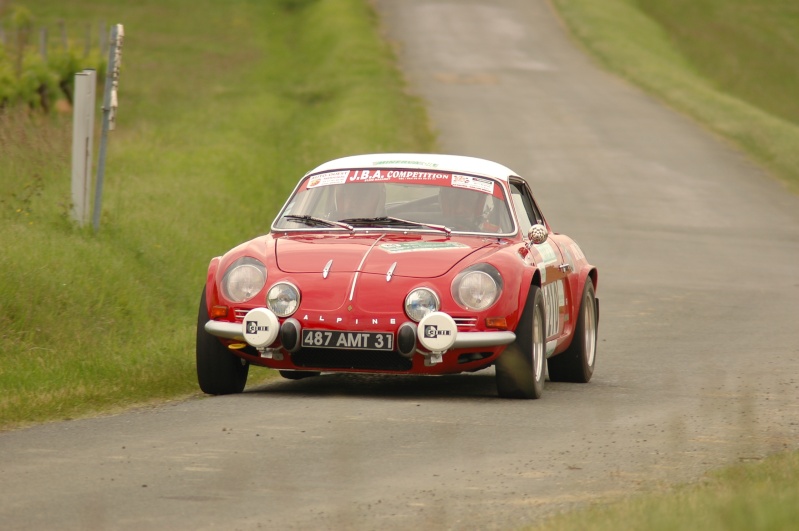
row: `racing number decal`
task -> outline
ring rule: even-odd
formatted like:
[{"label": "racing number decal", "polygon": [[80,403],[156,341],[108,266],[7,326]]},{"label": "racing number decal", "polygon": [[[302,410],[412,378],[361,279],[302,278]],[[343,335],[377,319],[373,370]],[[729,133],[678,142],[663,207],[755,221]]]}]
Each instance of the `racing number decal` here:
[{"label": "racing number decal", "polygon": [[543,293],[545,301],[547,322],[546,325],[546,336],[549,337],[560,333],[560,306],[565,303],[563,280],[557,280],[544,286]]}]

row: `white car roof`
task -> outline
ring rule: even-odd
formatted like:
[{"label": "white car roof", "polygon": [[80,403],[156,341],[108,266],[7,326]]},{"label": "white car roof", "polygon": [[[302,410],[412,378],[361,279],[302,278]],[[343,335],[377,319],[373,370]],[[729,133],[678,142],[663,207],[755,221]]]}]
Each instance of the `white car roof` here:
[{"label": "white car roof", "polygon": [[404,153],[383,153],[379,154],[368,154],[344,157],[327,162],[317,167],[306,174],[313,174],[321,172],[346,169],[382,168],[386,167],[397,168],[424,169],[473,174],[490,177],[507,182],[510,176],[518,176],[516,172],[500,164],[487,160],[479,158],[455,155]]}]

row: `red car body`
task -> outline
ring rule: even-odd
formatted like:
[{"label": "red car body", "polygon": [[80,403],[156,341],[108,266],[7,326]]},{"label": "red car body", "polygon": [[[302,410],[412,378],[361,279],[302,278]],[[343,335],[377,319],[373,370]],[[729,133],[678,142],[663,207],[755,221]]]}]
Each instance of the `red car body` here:
[{"label": "red car body", "polygon": [[[571,237],[552,233],[525,181],[512,170],[487,160],[449,155],[379,154],[348,157],[326,163],[304,175],[274,222],[270,233],[245,242],[210,262],[198,318],[197,365],[200,388],[215,395],[242,391],[250,364],[278,369],[285,378],[296,379],[326,372],[357,372],[438,375],[480,370],[496,364],[499,396],[537,399],[542,393],[547,358],[550,379],[587,382],[594,371],[598,319],[597,272]],[[469,219],[448,223],[445,195],[456,189],[478,203]],[[377,215],[349,217],[331,212],[345,204],[345,192],[357,203],[377,189]]]}]

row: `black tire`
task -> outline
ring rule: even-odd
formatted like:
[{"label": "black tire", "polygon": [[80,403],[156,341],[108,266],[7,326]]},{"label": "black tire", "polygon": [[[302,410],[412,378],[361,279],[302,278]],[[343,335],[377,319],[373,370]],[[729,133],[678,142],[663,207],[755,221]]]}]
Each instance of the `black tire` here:
[{"label": "black tire", "polygon": [[234,355],[220,342],[218,338],[206,332],[204,326],[209,319],[206,307],[206,293],[204,288],[200,301],[198,316],[196,343],[196,364],[199,387],[206,394],[219,395],[241,393],[245,387],[249,369],[249,364],[244,360]]},{"label": "black tire", "polygon": [[496,383],[499,396],[505,398],[537,399],[541,397],[546,376],[545,347],[545,310],[543,294],[538,286],[532,285],[522,315],[516,330],[516,341],[505,349],[495,363]]},{"label": "black tire", "polygon": [[300,380],[305,378],[319,376],[321,373],[317,371],[300,371],[280,370],[279,372],[282,377],[286,379],[293,380]]},{"label": "black tire", "polygon": [[549,377],[551,381],[583,383],[589,382],[593,374],[596,358],[598,319],[598,311],[596,300],[595,291],[592,280],[588,278],[585,284],[578,317],[572,342],[566,351],[556,356],[549,358],[548,363]]}]

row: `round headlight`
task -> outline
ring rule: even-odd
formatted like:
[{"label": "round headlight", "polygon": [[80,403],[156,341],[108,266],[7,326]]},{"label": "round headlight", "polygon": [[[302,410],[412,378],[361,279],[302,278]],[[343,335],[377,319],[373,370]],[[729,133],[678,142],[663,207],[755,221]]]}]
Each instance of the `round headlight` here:
[{"label": "round headlight", "polygon": [[439,310],[440,304],[438,296],[432,291],[426,288],[417,288],[409,293],[405,300],[405,311],[409,318],[417,322],[421,320],[426,314]]},{"label": "round headlight", "polygon": [[243,257],[233,263],[228,269],[223,278],[222,285],[223,296],[233,302],[240,303],[251,299],[261,291],[266,283],[267,273],[265,266],[259,261],[250,257]]},{"label": "round headlight", "polygon": [[468,269],[457,276],[453,283],[452,290],[453,297],[460,306],[468,310],[479,311],[488,308],[496,302],[502,289],[501,278],[497,270],[491,266],[485,265]]},{"label": "round headlight", "polygon": [[300,294],[298,289],[293,284],[282,282],[276,284],[270,288],[267,294],[267,307],[280,317],[286,317],[291,315],[296,311],[299,306],[300,300]]}]

